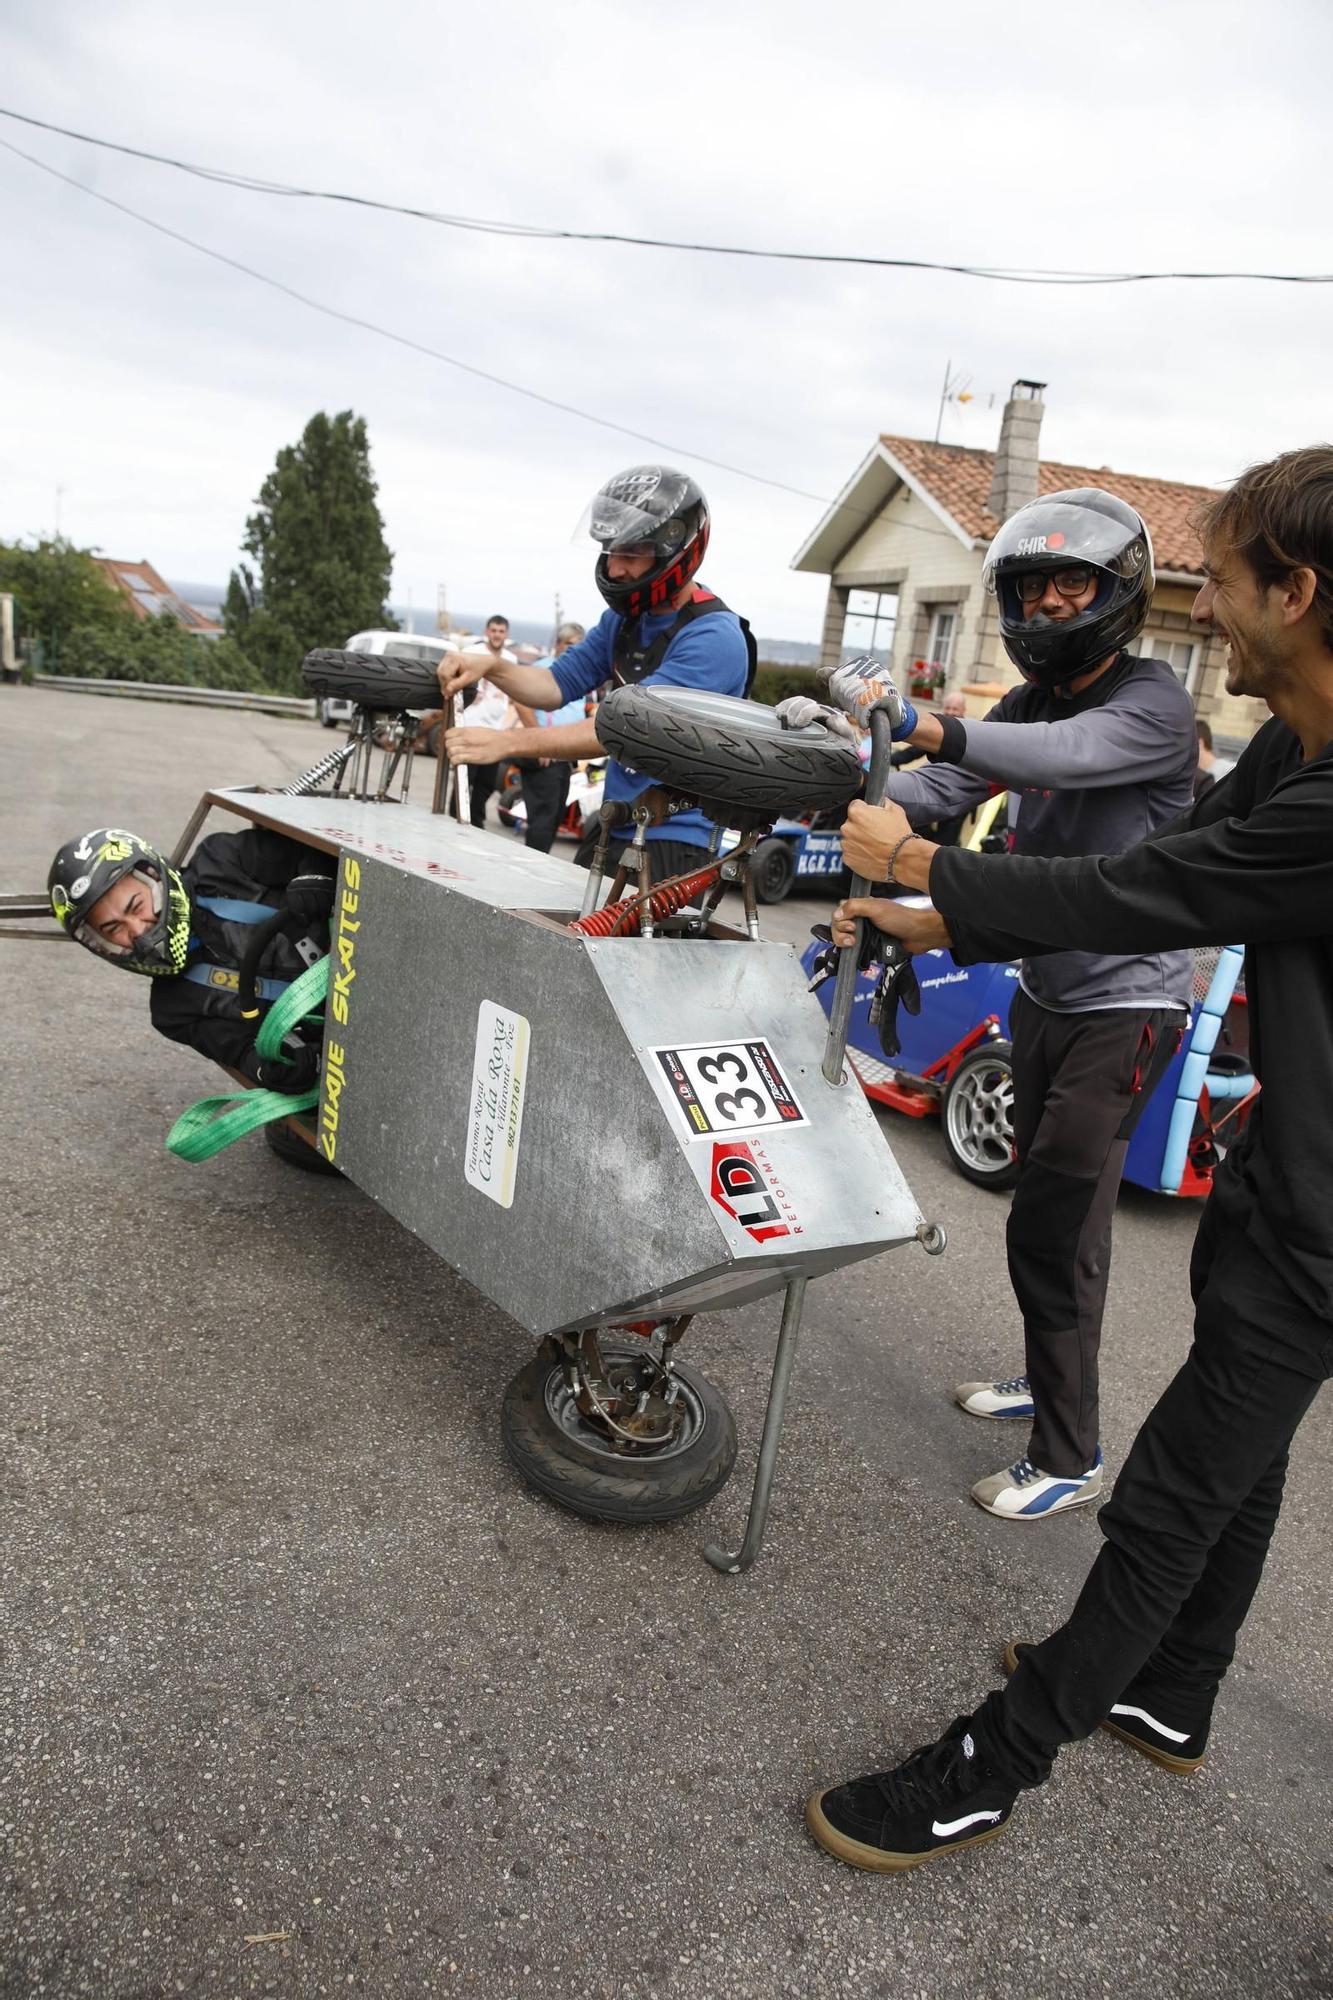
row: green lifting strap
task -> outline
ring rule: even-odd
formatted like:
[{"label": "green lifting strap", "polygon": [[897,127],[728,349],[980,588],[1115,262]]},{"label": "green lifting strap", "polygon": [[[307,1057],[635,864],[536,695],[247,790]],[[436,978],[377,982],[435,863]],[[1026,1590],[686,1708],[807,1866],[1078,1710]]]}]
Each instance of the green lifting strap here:
[{"label": "green lifting strap", "polygon": [[[297,1094],[261,1088],[204,1097],[181,1114],[166,1137],[166,1148],[190,1163],[202,1162],[265,1124],[316,1107],[320,1094],[318,1086]],[[301,974],[268,1010],[256,1039],[256,1050],[264,1061],[283,1061],[281,1041],[299,1021],[317,1010],[327,993],[330,961],[326,956]]]},{"label": "green lifting strap", "polygon": [[265,1016],[256,1038],[256,1050],[263,1060],[282,1059],[281,1044],[286,1034],[309,1014],[315,1012],[326,996],[329,977],[329,959],[327,955],[305,970],[272,1005]]},{"label": "green lifting strap", "polygon": [[318,1086],[295,1094],[269,1089],[258,1089],[207,1096],[188,1108],[176,1121],[166,1138],[167,1149],[188,1162],[198,1162],[209,1158],[262,1125],[316,1106],[320,1097]]}]

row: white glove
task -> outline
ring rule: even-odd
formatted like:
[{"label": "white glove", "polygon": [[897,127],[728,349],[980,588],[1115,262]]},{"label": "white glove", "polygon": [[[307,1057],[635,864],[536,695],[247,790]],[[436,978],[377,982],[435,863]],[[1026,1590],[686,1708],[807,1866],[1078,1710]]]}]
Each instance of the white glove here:
[{"label": "white glove", "polygon": [[775,712],[784,728],[799,729],[816,723],[858,745],[861,738],[850,718],[834,708],[821,704],[809,696],[796,695],[787,698],[776,705]]},{"label": "white glove", "polygon": [[856,717],[863,728],[869,726],[869,710],[882,703],[889,711],[893,741],[901,741],[917,728],[918,718],[914,706],[903,696],[886,670],[871,656],[861,656],[843,664],[828,677],[829,692],[840,709]]}]

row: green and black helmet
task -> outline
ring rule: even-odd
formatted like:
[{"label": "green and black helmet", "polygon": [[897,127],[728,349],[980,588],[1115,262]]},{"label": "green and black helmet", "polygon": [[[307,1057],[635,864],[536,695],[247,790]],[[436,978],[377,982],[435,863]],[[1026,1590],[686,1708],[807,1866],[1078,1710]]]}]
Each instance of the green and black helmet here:
[{"label": "green and black helmet", "polygon": [[[118,828],[98,828],[60,846],[48,873],[48,891],[54,916],[76,943],[131,972],[170,977],[184,971],[190,936],[190,904],[181,876],[161,854],[133,833]],[[95,926],[91,914],[105,896],[128,877],[141,891],[153,921],[130,940],[127,922],[124,942],[114,942],[105,932],[105,917]]]}]

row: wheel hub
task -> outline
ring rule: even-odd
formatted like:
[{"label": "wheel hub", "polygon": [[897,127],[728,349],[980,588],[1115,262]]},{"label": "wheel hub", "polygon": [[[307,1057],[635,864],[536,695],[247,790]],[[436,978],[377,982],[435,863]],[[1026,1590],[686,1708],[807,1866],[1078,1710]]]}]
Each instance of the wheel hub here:
[{"label": "wheel hub", "polygon": [[605,1357],[594,1333],[572,1337],[563,1344],[559,1367],[552,1367],[544,1390],[548,1415],[559,1430],[586,1445],[619,1458],[640,1453],[666,1458],[689,1447],[702,1433],[707,1419],[703,1404],[690,1385],[672,1370],[668,1359],[661,1352],[660,1330],[635,1350],[614,1349]]},{"label": "wheel hub", "polygon": [[980,1068],[962,1081],[949,1103],[950,1132],[959,1150],[978,1170],[997,1172],[1010,1165],[1013,1157],[1012,1122],[1012,1077],[1006,1068],[998,1063],[992,1068]]}]

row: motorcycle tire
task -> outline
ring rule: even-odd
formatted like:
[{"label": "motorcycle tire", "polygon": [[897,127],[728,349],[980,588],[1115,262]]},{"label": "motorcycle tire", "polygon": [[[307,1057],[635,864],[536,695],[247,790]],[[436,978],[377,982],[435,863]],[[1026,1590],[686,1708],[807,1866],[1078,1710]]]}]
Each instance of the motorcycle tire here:
[{"label": "motorcycle tire", "polygon": [[334,649],[315,649],[307,653],[300,668],[305,686],[316,697],[344,699],[369,709],[399,711],[438,708],[441,703],[439,682],[432,666],[387,655],[377,655]]},{"label": "motorcycle tire", "polygon": [[[672,1372],[680,1379],[687,1406],[686,1438],[659,1453],[619,1453],[572,1410],[554,1343],[545,1340],[534,1357],[517,1372],[506,1389],[501,1414],[501,1435],[507,1453],[523,1479],[557,1504],[583,1518],[622,1525],[646,1525],[679,1518],[701,1507],[721,1489],[733,1471],[737,1449],[735,1419],[720,1392],[695,1369],[677,1362]],[[607,1365],[633,1357],[636,1347],[603,1339],[600,1350]]]},{"label": "motorcycle tire", "polygon": [[310,1144],[290,1129],[288,1120],[278,1119],[263,1126],[265,1140],[271,1151],[285,1163],[301,1171],[317,1175],[342,1177],[340,1170],[319,1151],[318,1147]]},{"label": "motorcycle tire", "polygon": [[696,689],[629,685],[616,689],[599,704],[594,720],[600,742],[623,764],[702,804],[705,813],[722,825],[735,824],[737,811],[773,817],[844,806],[861,790],[863,774],[856,748],[818,723],[801,729],[784,728],[773,709],[764,704]]}]

